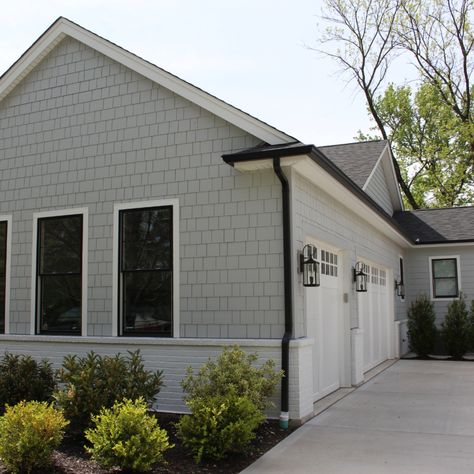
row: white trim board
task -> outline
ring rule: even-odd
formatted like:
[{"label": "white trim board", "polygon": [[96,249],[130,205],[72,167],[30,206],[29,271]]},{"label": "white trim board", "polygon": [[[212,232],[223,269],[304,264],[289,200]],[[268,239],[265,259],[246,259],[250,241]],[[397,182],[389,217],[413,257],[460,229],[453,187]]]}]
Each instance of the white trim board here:
[{"label": "white trim board", "polygon": [[81,323],[81,336],[87,336],[88,294],[88,208],[69,208],[67,209],[39,212],[33,214],[32,251],[32,260],[31,264],[32,268],[31,289],[31,305],[30,328],[30,334],[35,336],[37,318],[36,309],[37,298],[36,287],[37,254],[38,228],[38,220],[42,218],[67,216],[70,215],[82,214],[83,218],[82,255],[82,280]]},{"label": "white trim board", "polygon": [[[179,273],[180,269],[179,250],[179,199],[167,199],[163,200],[155,200],[134,202],[118,203],[114,204],[113,225],[113,254],[112,258],[113,262],[112,291],[112,337],[119,336],[118,282],[119,266],[119,211],[127,209],[132,209],[156,207],[172,206],[173,232],[173,286],[172,290],[173,294],[173,338],[179,338],[179,317],[180,313],[179,302]],[[157,338],[160,339],[170,339],[168,338]]]},{"label": "white trim board", "polygon": [[4,99],[62,39],[68,36],[88,46],[115,61],[216,115],[265,142],[275,144],[294,142],[294,138],[221,100],[193,85],[164,70],[61,16],[38,39],[11,67],[0,80],[0,101]]},{"label": "white trim board", "polygon": [[6,249],[5,276],[5,334],[10,334],[10,303],[11,281],[11,252],[12,230],[12,215],[0,215],[0,222],[7,222]]}]

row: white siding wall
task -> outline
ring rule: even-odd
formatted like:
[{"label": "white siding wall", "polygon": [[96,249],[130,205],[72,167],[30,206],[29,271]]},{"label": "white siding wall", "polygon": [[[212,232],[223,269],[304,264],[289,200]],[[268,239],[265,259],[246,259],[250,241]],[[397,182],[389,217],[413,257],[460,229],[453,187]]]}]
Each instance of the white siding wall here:
[{"label": "white siding wall", "polygon": [[[164,384],[160,392],[155,409],[160,411],[183,412],[188,411],[182,399],[183,393],[180,383],[189,366],[196,370],[210,358],[218,356],[226,345],[238,344],[248,353],[258,353],[256,365],[260,365],[269,360],[273,360],[278,371],[281,363],[281,346],[279,340],[218,340],[204,339],[156,340],[148,338],[127,340],[123,338],[85,338],[42,336],[10,336],[0,335],[0,350],[16,354],[29,354],[37,360],[46,358],[52,363],[54,368],[60,368],[64,355],[75,354],[82,356],[92,350],[101,355],[125,354],[129,351],[140,350],[148,370],[163,370]],[[290,345],[290,419],[299,420],[312,413],[312,380],[307,375],[311,369],[310,352],[311,348],[308,341],[292,341]],[[280,386],[279,384],[272,400],[275,406],[266,413],[271,417],[279,417],[280,395]]]}]

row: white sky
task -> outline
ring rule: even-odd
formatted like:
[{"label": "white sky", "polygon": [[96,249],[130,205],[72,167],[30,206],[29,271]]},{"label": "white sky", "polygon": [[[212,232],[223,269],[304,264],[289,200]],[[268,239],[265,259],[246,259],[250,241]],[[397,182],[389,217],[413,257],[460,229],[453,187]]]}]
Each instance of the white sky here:
[{"label": "white sky", "polygon": [[352,141],[359,128],[367,132],[370,125],[362,96],[353,82],[348,85],[345,78],[340,77],[335,63],[306,47],[316,45],[322,0],[76,0],[2,0],[1,8],[0,49],[0,73],[4,72],[50,25],[57,17],[64,16],[132,52],[278,128],[304,142],[324,145]]}]

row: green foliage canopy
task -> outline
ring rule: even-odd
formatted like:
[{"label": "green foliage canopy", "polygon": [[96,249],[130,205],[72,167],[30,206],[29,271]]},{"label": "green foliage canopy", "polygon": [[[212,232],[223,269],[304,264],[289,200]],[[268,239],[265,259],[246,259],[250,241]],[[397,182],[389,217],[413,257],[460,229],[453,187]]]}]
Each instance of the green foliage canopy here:
[{"label": "green foliage canopy", "polygon": [[[424,82],[415,89],[408,85],[398,86],[391,83],[384,92],[375,99],[374,104],[387,132],[392,145],[392,150],[400,166],[402,175],[419,207],[448,207],[469,204],[474,201],[474,168],[472,159],[471,144],[474,140],[473,136],[474,124],[463,122],[450,106],[443,101],[438,89],[428,82]],[[379,137],[359,132],[358,140],[374,139]]]}]

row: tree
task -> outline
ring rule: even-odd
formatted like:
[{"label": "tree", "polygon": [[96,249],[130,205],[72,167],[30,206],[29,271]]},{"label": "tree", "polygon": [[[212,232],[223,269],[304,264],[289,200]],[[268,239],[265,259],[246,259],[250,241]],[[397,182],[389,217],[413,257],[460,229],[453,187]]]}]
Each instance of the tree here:
[{"label": "tree", "polygon": [[[323,52],[335,59],[363,91],[369,112],[375,122],[377,130],[384,139],[392,139],[394,143],[394,163],[398,181],[409,205],[414,209],[426,204],[449,205],[463,203],[472,192],[474,159],[474,120],[472,108],[472,96],[474,92],[471,82],[473,67],[472,52],[474,44],[471,22],[474,0],[327,0],[324,19],[330,24],[320,42],[325,46]],[[419,73],[420,85],[414,93],[407,86],[400,88],[393,86],[380,95],[380,90],[387,86],[385,82],[391,61],[402,53],[411,58]],[[450,125],[442,130],[438,140],[434,140],[436,123],[443,123],[447,117]],[[335,42],[339,47],[334,51],[329,48]],[[406,146],[408,138],[415,140],[410,146]],[[451,176],[448,183],[444,178],[446,172]],[[403,166],[403,171],[398,165],[397,157]],[[399,143],[395,142],[400,137],[404,139]],[[398,152],[405,153],[400,159]]]},{"label": "tree", "polygon": [[[390,84],[382,95],[375,98],[375,107],[383,123],[392,144],[392,150],[400,165],[403,178],[417,204],[422,207],[436,206],[441,207],[449,207],[473,202],[474,194],[472,166],[469,159],[471,151],[464,138],[463,131],[465,126],[457,115],[442,99],[437,89],[427,82],[423,82],[414,92],[410,86],[397,86]],[[375,137],[359,132],[359,139],[366,140]]]}]

